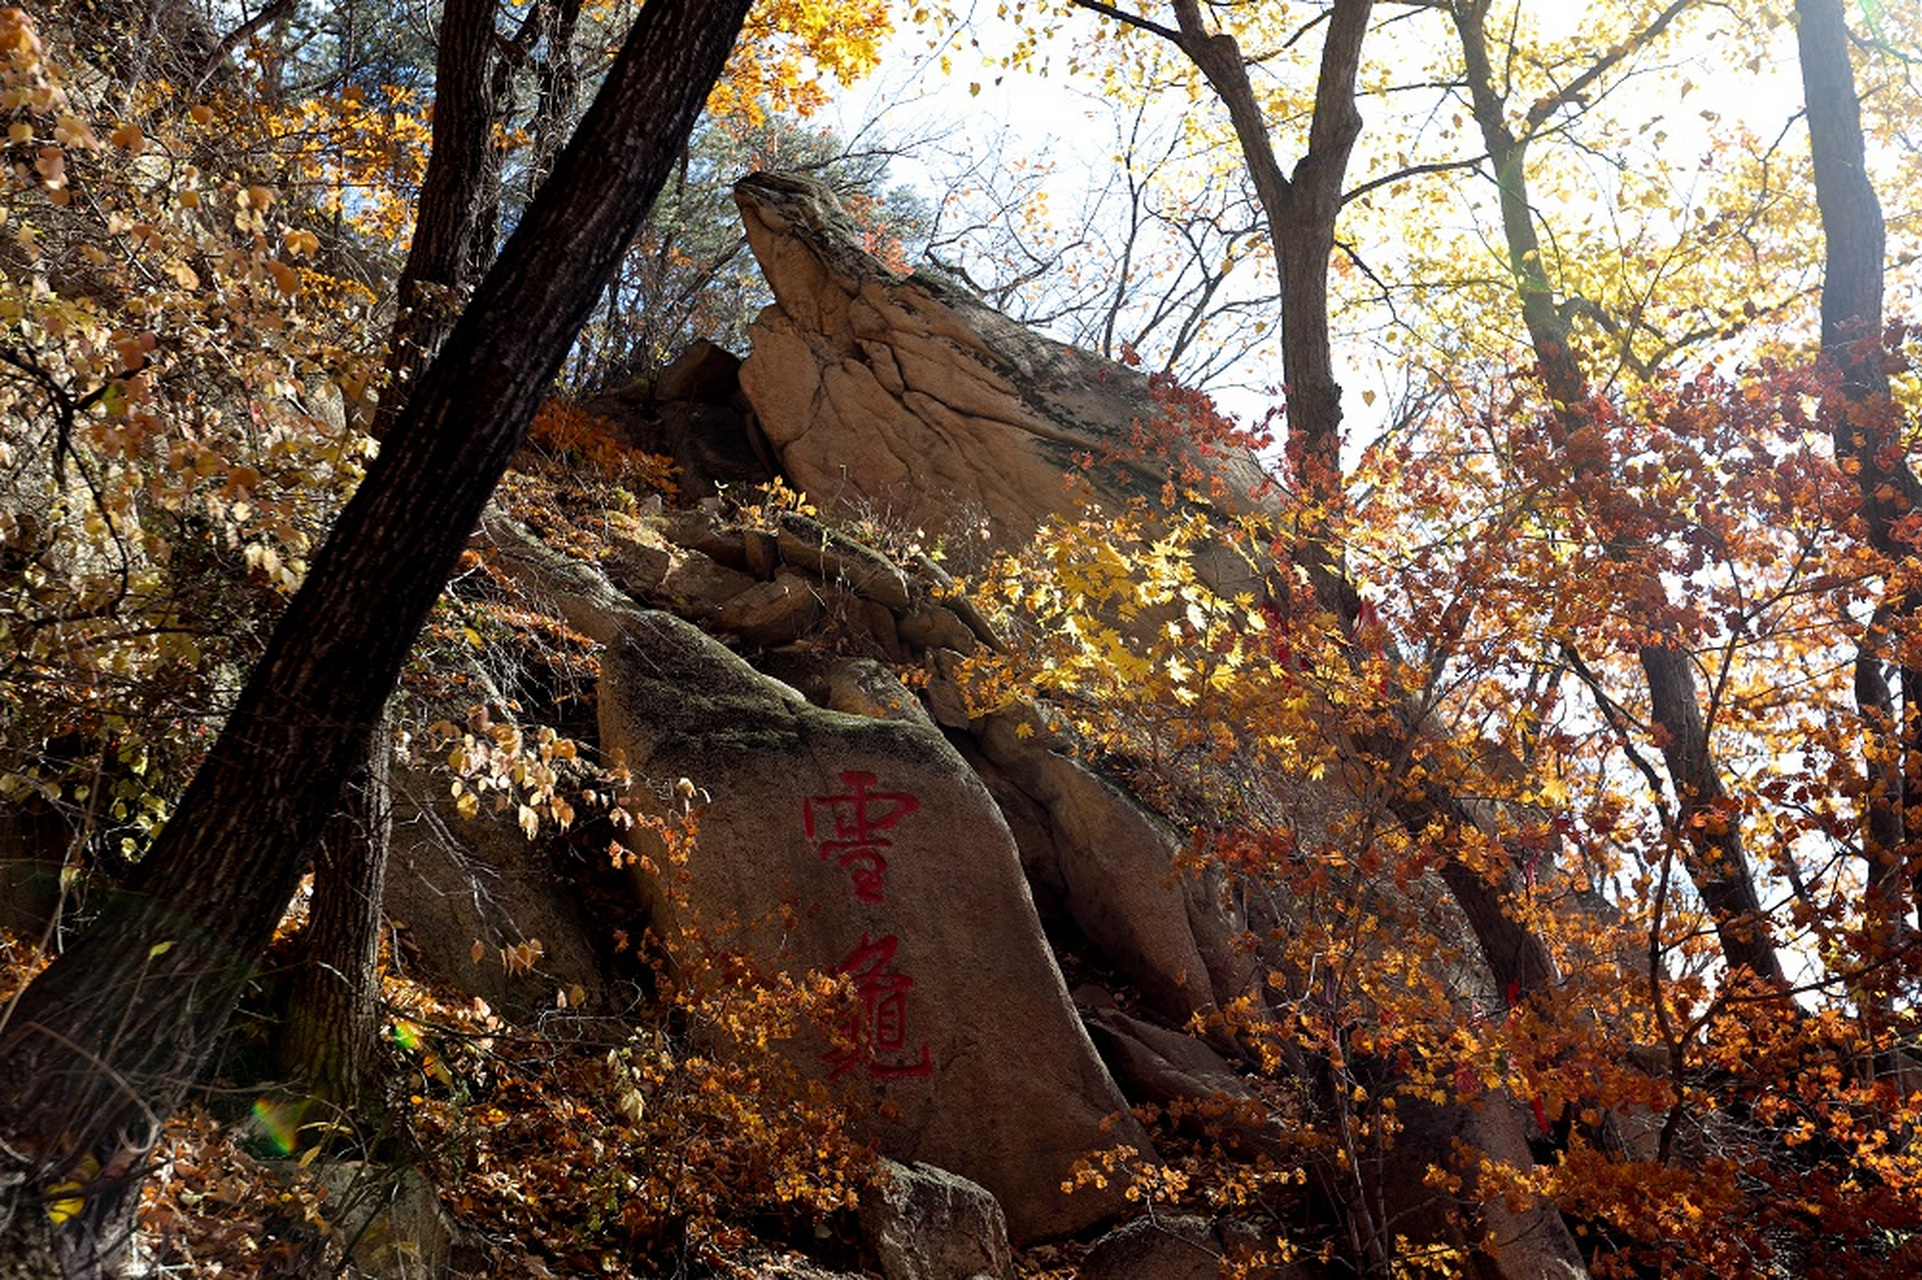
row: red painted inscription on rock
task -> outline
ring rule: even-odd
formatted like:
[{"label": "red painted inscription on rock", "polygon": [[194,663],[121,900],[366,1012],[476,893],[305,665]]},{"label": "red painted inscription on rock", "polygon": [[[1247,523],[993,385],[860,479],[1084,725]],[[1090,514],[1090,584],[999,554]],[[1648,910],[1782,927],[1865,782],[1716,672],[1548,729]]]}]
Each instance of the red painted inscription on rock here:
[{"label": "red painted inscription on rock", "polygon": [[837,972],[850,976],[862,1005],[841,1030],[849,1046],[823,1055],[833,1078],[861,1066],[874,1077],[923,1077],[933,1074],[932,1058],[925,1040],[912,1050],[908,1030],[908,996],[916,980],[892,967],[899,942],[893,934],[876,940],[864,933],[859,945],[837,966]]},{"label": "red painted inscription on rock", "polygon": [[807,837],[823,861],[833,860],[850,873],[856,899],[876,903],[883,902],[888,861],[885,853],[894,847],[889,834],[900,821],[917,811],[921,802],[912,793],[875,790],[877,776],[861,771],[843,771],[841,781],[846,790],[839,794],[810,796],[803,799],[803,819]]}]

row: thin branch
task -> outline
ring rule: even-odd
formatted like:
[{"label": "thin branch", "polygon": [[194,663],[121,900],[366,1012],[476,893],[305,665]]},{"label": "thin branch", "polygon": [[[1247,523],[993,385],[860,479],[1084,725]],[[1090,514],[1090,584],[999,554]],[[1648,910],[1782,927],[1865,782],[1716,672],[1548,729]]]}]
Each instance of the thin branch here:
[{"label": "thin branch", "polygon": [[1698,0],[1672,0],[1671,4],[1646,27],[1608,50],[1566,86],[1544,97],[1531,106],[1526,116],[1525,136],[1533,135],[1546,120],[1571,101],[1576,101],[1584,90],[1630,55],[1649,44],[1665,30],[1677,16],[1695,4]]},{"label": "thin branch", "polygon": [[1182,41],[1182,33],[1156,23],[1142,16],[1129,13],[1099,0],[1071,0],[1075,7],[1082,8],[1110,18],[1121,24],[1149,32],[1179,45]]},{"label": "thin branch", "polygon": [[298,0],[273,0],[260,12],[224,37],[202,63],[192,79],[192,91],[197,93],[240,44],[269,23],[291,15],[296,9]]},{"label": "thin branch", "polygon": [[1474,157],[1442,162],[1433,162],[1405,167],[1366,182],[1342,195],[1341,202],[1344,206],[1386,185],[1413,177],[1476,168],[1490,157],[1484,153]]}]

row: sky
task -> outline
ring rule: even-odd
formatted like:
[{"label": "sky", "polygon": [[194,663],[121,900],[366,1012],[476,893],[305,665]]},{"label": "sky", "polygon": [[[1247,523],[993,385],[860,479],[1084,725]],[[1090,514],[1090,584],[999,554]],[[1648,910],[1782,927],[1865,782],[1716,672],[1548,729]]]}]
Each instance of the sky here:
[{"label": "sky", "polygon": [[[1050,206],[1058,216],[1075,208],[1084,193],[1113,176],[1116,146],[1113,120],[1106,104],[1059,72],[1066,51],[1085,46],[1096,26],[1088,15],[1071,17],[1052,45],[1056,72],[1046,77],[1018,72],[1002,74],[984,63],[1004,52],[1014,29],[991,5],[977,5],[974,25],[931,52],[929,33],[911,27],[895,34],[878,75],[850,92],[839,106],[839,128],[849,134],[875,119],[893,137],[940,139],[896,163],[893,176],[928,193],[940,192],[959,155],[984,149],[1001,133],[1006,154],[1023,157],[1052,156],[1058,167],[1046,187]],[[1714,46],[1697,50],[1702,61],[1681,74],[1630,89],[1626,107],[1663,116],[1654,126],[1666,156],[1687,156],[1708,151],[1711,116],[1726,127],[1740,119],[1762,138],[1778,136],[1801,101],[1799,78],[1791,55],[1757,67],[1721,66]],[[1341,351],[1349,428],[1355,447],[1373,437],[1401,388],[1399,352],[1366,341],[1350,341]],[[1259,417],[1273,402],[1268,389],[1279,380],[1271,352],[1214,388],[1223,407],[1247,421]],[[1373,55],[1385,65],[1416,65],[1423,54],[1418,42],[1436,34],[1401,25],[1371,35]],[[1550,36],[1583,32],[1597,5],[1558,1],[1528,6],[1541,14]],[[1663,212],[1608,210],[1605,215],[1654,235],[1668,216]],[[1620,157],[1596,156],[1592,166],[1595,200],[1606,206],[1611,164],[1630,163]],[[1368,125],[1351,175],[1364,173],[1365,150],[1379,135],[1385,108],[1371,101]],[[1492,200],[1491,183],[1449,177],[1464,192],[1463,224],[1472,221],[1464,202],[1470,197]],[[1394,269],[1393,246],[1379,241],[1366,247],[1371,267],[1388,273]],[[1220,108],[1206,97],[1191,106],[1184,100],[1167,108],[1171,120],[1187,111],[1216,112]],[[942,76],[928,65],[937,52],[951,56],[952,72]],[[1395,100],[1411,118],[1423,109],[1405,93]],[[1777,39],[1777,53],[1792,55],[1792,40]],[[1471,218],[1487,226],[1486,211]],[[1465,141],[1473,126],[1456,129]],[[1259,284],[1249,272],[1244,288]],[[1690,88],[1676,97],[1679,80]]]}]

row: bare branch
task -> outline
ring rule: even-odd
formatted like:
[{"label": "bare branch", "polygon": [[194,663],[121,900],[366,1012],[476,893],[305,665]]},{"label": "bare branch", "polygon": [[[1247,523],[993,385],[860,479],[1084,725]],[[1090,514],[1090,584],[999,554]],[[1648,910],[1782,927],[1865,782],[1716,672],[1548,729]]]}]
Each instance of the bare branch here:
[{"label": "bare branch", "polygon": [[1130,13],[1098,0],[1072,0],[1075,7],[1082,8],[1112,19],[1124,25],[1149,32],[1179,45],[1182,41],[1181,33],[1168,28],[1142,16]]}]

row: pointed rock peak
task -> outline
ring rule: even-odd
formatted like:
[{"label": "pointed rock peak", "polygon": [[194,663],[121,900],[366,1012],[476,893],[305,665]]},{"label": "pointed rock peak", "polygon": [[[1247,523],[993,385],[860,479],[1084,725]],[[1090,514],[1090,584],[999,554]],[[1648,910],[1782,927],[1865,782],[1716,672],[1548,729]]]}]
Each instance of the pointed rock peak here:
[{"label": "pointed rock peak", "polygon": [[[789,239],[809,246],[815,256],[844,276],[854,279],[868,277],[895,278],[883,262],[864,248],[864,234],[827,185],[803,176],[760,171],[740,180],[735,187],[736,203],[742,210],[750,242],[766,273],[770,257],[761,250],[773,238]],[[770,285],[781,291],[770,277]]]},{"label": "pointed rock peak", "polygon": [[929,534],[965,534],[999,548],[1017,546],[1051,515],[1158,492],[1171,473],[1189,461],[1222,477],[1225,493],[1254,494],[1262,483],[1254,459],[1240,455],[1204,459],[1178,439],[1165,442],[1173,453],[1142,449],[1143,436],[1155,436],[1164,414],[1141,373],[1027,330],[959,287],[921,273],[901,279],[864,247],[864,234],[820,183],[788,175],[754,174],[735,187],[749,242],[776,299],[750,330],[753,350],[741,371],[741,386],[786,474],[820,504],[887,518]]}]

